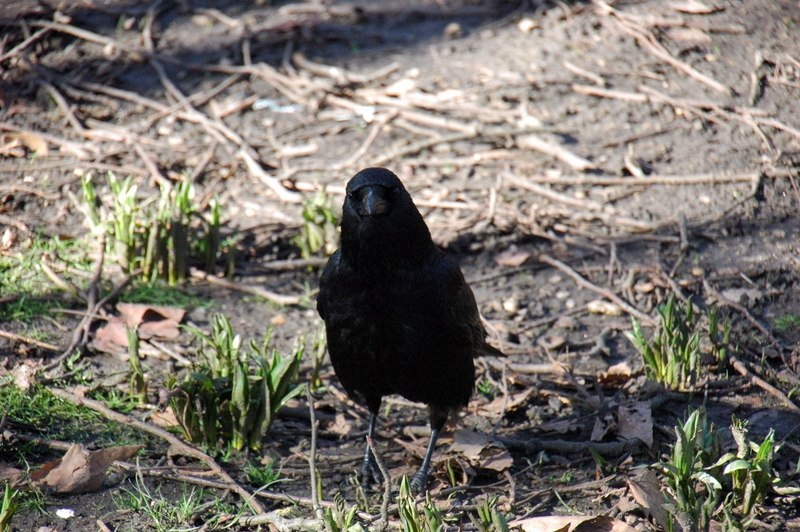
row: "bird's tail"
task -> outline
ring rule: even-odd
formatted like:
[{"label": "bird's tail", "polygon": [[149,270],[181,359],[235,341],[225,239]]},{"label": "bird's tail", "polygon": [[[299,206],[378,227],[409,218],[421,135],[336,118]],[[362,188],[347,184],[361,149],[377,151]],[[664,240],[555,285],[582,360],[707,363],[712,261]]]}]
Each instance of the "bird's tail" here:
[{"label": "bird's tail", "polygon": [[492,346],[485,342],[484,344],[477,354],[477,356],[489,356],[502,357],[506,357],[507,355],[496,348]]}]

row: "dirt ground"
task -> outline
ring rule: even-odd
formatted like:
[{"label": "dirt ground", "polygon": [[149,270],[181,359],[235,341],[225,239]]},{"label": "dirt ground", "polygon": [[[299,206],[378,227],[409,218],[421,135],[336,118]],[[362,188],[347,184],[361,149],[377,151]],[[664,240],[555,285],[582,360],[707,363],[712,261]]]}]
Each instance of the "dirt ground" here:
[{"label": "dirt ground", "polygon": [[[135,176],[142,197],[155,194],[157,182],[193,180],[200,200],[221,199],[226,232],[238,237],[235,283],[296,297],[317,286],[320,261],[302,264],[292,239],[302,223],[300,200],[326,188],[340,205],[346,180],[364,166],[388,166],[405,182],[439,244],[459,262],[506,361],[480,360],[478,380],[494,391],[479,394],[453,427],[491,434],[514,459],[502,466],[457,452],[456,432],[443,436],[430,490],[450,506],[453,530],[473,527],[464,516],[481,496],[496,495],[509,518],[563,514],[612,515],[644,531],[657,529],[627,488],[635,466],[657,462],[672,441],[675,423],[703,404],[728,441],[731,416],[749,420],[751,438],[760,442],[772,427],[785,445],[775,467],[791,473],[798,463],[798,408],[758,384],[755,374],[787,395],[798,387],[800,328],[776,326],[782,317],[800,315],[800,242],[798,231],[800,140],[800,5],[797,1],[633,2],[518,2],[457,0],[382,2],[160,2],[39,0],[0,7],[4,33],[0,39],[0,231],[14,236],[2,253],[13,256],[37,233],[60,239],[82,238],[88,229],[67,193],[80,194],[80,176],[90,171]],[[674,293],[704,308],[716,305],[731,324],[740,366],[712,376],[713,383],[688,393],[664,392],[645,383],[640,355],[623,333],[632,327],[628,311],[597,312],[591,302],[616,297],[640,314],[656,317],[656,306]],[[330,386],[316,397],[321,424],[317,458],[324,500],[357,501],[352,472],[359,466],[366,429],[364,410],[345,401],[327,361],[322,376]],[[187,321],[207,328],[210,314],[222,311],[245,338],[259,338],[272,322],[279,350],[320,327],[313,302],[281,306],[239,291],[192,280],[184,289],[210,302],[189,310]],[[116,510],[113,495],[136,480],[124,475],[98,493],[47,497],[46,511],[17,514],[11,530],[88,530],[102,522],[113,530],[147,529],[151,522]],[[269,490],[309,498],[309,422],[304,398],[278,420],[264,445],[264,455],[276,459],[288,481]],[[394,477],[416,470],[427,440],[425,410],[398,398],[387,401],[377,444]],[[607,446],[605,469],[591,456],[589,442],[620,443],[621,409],[642,400],[652,407],[653,444]],[[22,363],[45,364],[59,354],[0,337],[0,376]],[[784,529],[800,524],[796,499],[769,497],[754,527]],[[63,350],[81,317],[53,313],[34,324]],[[98,382],[127,367],[112,356],[89,348],[85,353]],[[181,496],[184,485],[146,475],[146,482],[166,498]],[[149,469],[165,457],[166,444],[154,440],[141,459]],[[152,359],[152,375],[179,370],[168,361]],[[42,449],[29,457],[31,467],[61,453]],[[24,335],[30,326],[10,319],[0,329]],[[0,462],[20,459],[1,438]],[[0,304],[9,305],[22,295],[5,285]],[[47,435],[43,427],[12,427],[18,434]],[[54,516],[57,508],[73,508],[77,516],[67,521]],[[262,499],[267,511],[291,504]],[[376,516],[381,493],[373,492],[370,506]],[[239,482],[243,477],[232,459],[229,472]],[[175,349],[189,345],[190,335],[182,334]],[[462,489],[448,491],[451,472]]]}]

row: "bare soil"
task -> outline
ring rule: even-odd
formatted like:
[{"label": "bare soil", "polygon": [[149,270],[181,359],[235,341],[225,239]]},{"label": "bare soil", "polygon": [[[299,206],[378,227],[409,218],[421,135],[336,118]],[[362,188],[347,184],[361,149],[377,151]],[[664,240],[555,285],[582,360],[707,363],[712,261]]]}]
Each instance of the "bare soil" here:
[{"label": "bare soil", "polygon": [[[455,528],[472,526],[464,513],[487,495],[496,495],[510,518],[571,513],[613,515],[643,530],[657,529],[626,488],[634,466],[658,461],[675,435],[672,427],[692,409],[704,406],[730,446],[730,416],[750,421],[750,437],[760,442],[771,428],[786,442],[775,468],[788,476],[797,466],[797,409],[755,383],[754,373],[786,394],[797,387],[799,328],[776,326],[785,316],[800,316],[800,239],[798,233],[800,142],[800,6],[791,0],[715,1],[710,13],[682,13],[683,2],[474,2],[462,0],[351,3],[183,2],[150,5],[120,0],[57,4],[48,0],[0,7],[5,29],[0,44],[0,224],[16,239],[2,253],[17,254],[36,233],[63,239],[81,238],[87,226],[66,193],[80,194],[80,176],[89,171],[135,175],[143,197],[156,193],[156,182],[192,179],[203,202],[217,195],[223,204],[226,232],[238,238],[235,282],[291,296],[316,287],[320,269],[295,266],[300,252],[291,240],[301,227],[301,209],[292,192],[308,197],[326,186],[340,203],[343,185],[360,167],[390,167],[407,184],[437,240],[461,265],[506,360],[480,360],[479,382],[489,383],[453,428],[473,428],[505,443],[514,463],[502,472],[448,450],[453,436],[444,436],[431,487],[434,494],[451,486],[450,470],[463,489],[448,497]],[[640,356],[624,334],[632,324],[626,312],[591,313],[586,304],[604,297],[599,288],[617,295],[640,312],[656,317],[656,307],[674,292],[703,308],[716,305],[732,326],[736,356],[751,373],[747,377],[731,367],[712,372],[710,385],[688,393],[666,392],[645,382]],[[359,467],[366,429],[364,411],[344,400],[327,361],[322,373],[327,387],[316,396],[320,426],[317,460],[325,500],[357,501],[352,474]],[[222,311],[245,338],[260,338],[271,323],[281,350],[320,327],[313,301],[284,307],[229,289],[192,280],[183,289],[207,302],[189,310],[187,321],[206,328],[211,314]],[[146,529],[153,523],[118,510],[112,497],[131,487],[132,475],[117,475],[100,493],[47,497],[46,512],[24,511],[12,520],[12,530],[83,530],[97,528],[98,519],[114,530]],[[310,424],[304,399],[278,419],[262,453],[280,464],[287,481],[269,490],[309,498]],[[425,410],[398,398],[388,401],[376,442],[394,477],[415,470],[427,443]],[[607,427],[600,442],[619,442],[619,407],[644,400],[652,407],[654,444],[620,446],[601,468],[587,449],[599,424]],[[9,375],[18,364],[45,365],[59,353],[0,337],[0,375]],[[781,529],[798,524],[796,499],[766,498],[756,527]],[[53,313],[32,324],[52,342],[65,349],[81,317]],[[14,441],[0,439],[0,460],[24,469],[61,455],[45,446],[20,453]],[[127,367],[115,357],[88,348],[84,354],[98,383]],[[148,357],[154,402],[164,374],[184,371],[169,360]],[[191,487],[145,474],[146,484],[175,499]],[[153,439],[140,460],[145,468],[162,463],[168,445]],[[10,425],[18,435],[47,436],[47,421],[38,427]],[[224,464],[236,481],[245,482],[241,458],[233,457]],[[250,170],[240,152],[255,153],[267,180]],[[11,320],[0,324],[2,330],[25,335],[31,326]],[[558,148],[555,155],[533,147],[529,135]],[[25,295],[4,286],[3,306]],[[62,521],[54,511],[72,507],[77,517]],[[235,496],[213,489],[208,494],[241,505]],[[370,493],[373,514],[381,502],[378,491]],[[608,378],[609,368],[625,366],[622,375]],[[268,510],[288,504],[263,498]],[[587,444],[571,452],[561,441]],[[192,344],[185,332],[174,348]],[[577,284],[573,273],[594,285]],[[108,283],[120,281],[109,268]]]}]

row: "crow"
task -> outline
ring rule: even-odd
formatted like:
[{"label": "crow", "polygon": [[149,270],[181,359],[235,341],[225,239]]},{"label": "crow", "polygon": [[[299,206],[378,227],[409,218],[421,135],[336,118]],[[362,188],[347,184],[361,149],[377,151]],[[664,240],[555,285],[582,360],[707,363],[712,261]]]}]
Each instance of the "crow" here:
[{"label": "crow", "polygon": [[[427,226],[408,192],[395,174],[384,168],[367,168],[356,174],[348,183],[342,212],[340,249],[331,256],[321,276],[316,307],[325,324],[329,355],[336,375],[350,398],[367,407],[370,413],[368,436],[372,438],[383,395],[398,394],[410,400],[428,404],[431,436],[421,467],[412,480],[411,486],[417,493],[426,487],[434,446],[449,414],[466,406],[474,389],[475,373],[473,357],[503,354],[486,343],[486,334],[473,294],[459,267],[434,244]],[[367,485],[370,472],[379,482],[382,477],[367,446],[362,469],[362,483]]]}]

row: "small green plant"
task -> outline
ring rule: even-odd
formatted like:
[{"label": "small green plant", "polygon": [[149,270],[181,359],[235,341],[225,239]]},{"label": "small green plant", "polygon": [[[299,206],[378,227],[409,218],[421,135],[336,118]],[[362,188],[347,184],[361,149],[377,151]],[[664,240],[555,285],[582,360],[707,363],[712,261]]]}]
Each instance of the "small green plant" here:
[{"label": "small green plant", "polygon": [[[656,463],[654,467],[661,470],[666,480],[672,500],[664,507],[680,523],[684,530],[707,530],[709,523],[721,500],[722,485],[719,480],[722,464],[719,460],[721,455],[718,437],[713,425],[708,423],[704,408],[693,412],[683,424],[675,426],[676,440],[666,461]],[[698,490],[698,484],[704,488]]]},{"label": "small green plant", "polygon": [[774,441],[774,431],[770,431],[765,440],[760,444],[748,440],[746,424],[734,417],[731,428],[738,449],[736,453],[731,452],[721,455],[719,439],[713,424],[708,423],[704,409],[692,413],[685,422],[675,427],[676,440],[666,460],[652,466],[661,471],[668,486],[669,502],[663,506],[684,530],[708,530],[712,520],[722,521],[724,530],[746,530],[752,523],[756,514],[755,510],[766,495],[771,492],[783,495],[796,495],[800,489],[787,486],[773,468],[774,457],[780,448]]},{"label": "small green plant", "polygon": [[245,467],[245,472],[250,484],[256,487],[260,490],[264,490],[277,483],[288,480],[281,477],[281,469],[275,470],[275,460],[270,460],[262,464],[256,464],[252,462],[248,462]]},{"label": "small green plant", "polygon": [[338,248],[339,236],[337,228],[339,220],[333,209],[333,195],[319,190],[315,196],[304,200],[302,209],[303,225],[299,234],[292,240],[300,247],[302,257],[308,258],[322,251],[325,256],[331,255]]},{"label": "small green plant", "polygon": [[735,506],[739,513],[743,518],[743,523],[748,524],[752,521],[754,508],[763,500],[764,496],[771,492],[777,493],[781,495],[796,495],[800,489],[787,486],[773,468],[774,457],[782,446],[776,445],[774,429],[770,429],[765,440],[760,444],[750,441],[747,436],[748,432],[746,421],[740,420],[734,417],[731,426],[733,436],[738,448],[736,454],[728,453],[723,457],[726,463],[723,473],[731,477],[732,491],[726,498],[726,507]]},{"label": "small green plant", "polygon": [[363,528],[356,521],[356,514],[358,509],[355,505],[348,508],[346,503],[340,494],[336,494],[334,500],[335,506],[326,508],[323,519],[327,532],[362,532]]},{"label": "small green plant", "polygon": [[221,516],[226,513],[231,514],[233,509],[219,505],[219,501],[215,500],[204,502],[205,495],[203,491],[194,489],[184,490],[179,499],[163,496],[160,491],[160,487],[151,490],[143,480],[141,473],[137,473],[133,486],[121,489],[119,495],[113,495],[114,502],[120,510],[138,513],[148,518],[150,529],[160,532],[165,532],[188,528],[191,523],[198,519],[203,519],[206,526],[213,528]]},{"label": "small green plant", "polygon": [[172,406],[186,438],[190,441],[202,443],[212,449],[217,448],[219,437],[229,440],[233,449],[240,450],[246,447],[255,450],[260,449],[262,441],[271,426],[277,412],[288,401],[303,391],[295,382],[304,351],[304,342],[298,342],[293,354],[286,356],[269,347],[272,330],[267,331],[261,346],[251,340],[247,349],[242,349],[242,338],[235,334],[227,318],[219,314],[212,318],[212,331],[210,335],[196,329],[189,328],[202,343],[198,362],[192,369],[181,386],[172,392]]},{"label": "small green plant", "polygon": [[477,382],[476,387],[479,393],[489,399],[494,399],[497,394],[497,390],[494,384],[487,378],[484,378]]},{"label": "small green plant", "polygon": [[0,532],[7,532],[11,530],[11,521],[15,514],[18,506],[18,496],[19,492],[16,490],[12,490],[10,481],[5,482],[3,499],[0,505]]},{"label": "small green plant", "polygon": [[121,181],[113,173],[108,173],[107,180],[111,194],[111,204],[106,208],[99,199],[90,173],[82,179],[83,200],[73,199],[88,221],[93,234],[107,233],[111,238],[107,245],[124,271],[130,273],[141,268],[143,277],[151,282],[158,278],[163,279],[174,285],[185,278],[191,261],[203,264],[208,272],[212,270],[220,252],[220,226],[221,214],[219,202],[212,202],[208,218],[200,213],[200,208],[193,202],[194,190],[190,181],[183,181],[173,186],[161,185],[159,195],[147,198],[140,198],[139,189],[130,176]]},{"label": "small green plant", "polygon": [[785,314],[775,319],[775,329],[780,332],[784,332],[793,330],[800,329],[800,315],[792,314]]},{"label": "small green plant", "polygon": [[649,378],[663,384],[669,389],[683,389],[694,384],[701,372],[700,333],[698,325],[698,317],[695,313],[691,304],[685,305],[673,296],[668,299],[667,303],[659,307],[659,321],[652,339],[648,341],[636,319],[632,317],[632,331],[625,333],[643,357],[645,370]]},{"label": "small green plant", "polygon": [[441,511],[437,507],[430,494],[426,492],[425,501],[421,503],[422,509],[418,508],[416,501],[409,484],[408,478],[405,475],[401,480],[399,494],[397,498],[398,509],[402,530],[405,532],[442,532],[445,528],[444,517]]},{"label": "small green plant", "polygon": [[495,496],[490,498],[485,498],[479,501],[476,506],[477,514],[477,520],[474,515],[470,515],[471,520],[479,532],[509,532],[510,529],[506,517],[497,509],[498,497]]},{"label": "small green plant", "polygon": [[326,342],[325,329],[323,324],[319,324],[312,339],[311,357],[312,361],[312,374],[310,380],[311,391],[315,391],[323,386],[320,374],[323,364],[327,346]]},{"label": "small green plant", "polygon": [[[87,253],[85,243],[74,239],[64,239],[38,234],[18,245],[19,251],[13,248],[0,255],[0,298],[7,299],[0,307],[0,321],[18,321],[24,323],[49,312],[54,307],[61,307],[70,305],[69,299],[56,297],[53,293],[59,290],[66,291],[72,297],[88,283],[87,277],[81,274],[89,275],[92,265]],[[47,274],[53,272],[60,277],[56,279]]]}]

